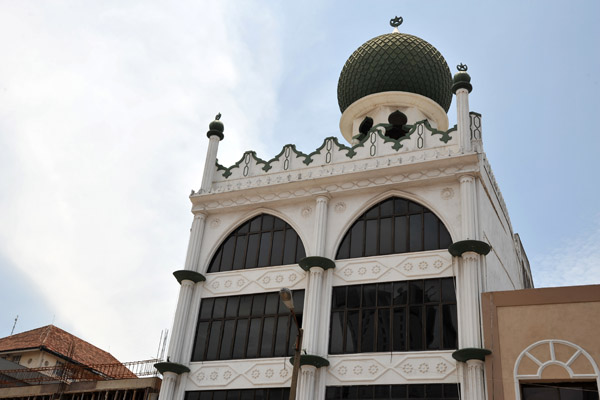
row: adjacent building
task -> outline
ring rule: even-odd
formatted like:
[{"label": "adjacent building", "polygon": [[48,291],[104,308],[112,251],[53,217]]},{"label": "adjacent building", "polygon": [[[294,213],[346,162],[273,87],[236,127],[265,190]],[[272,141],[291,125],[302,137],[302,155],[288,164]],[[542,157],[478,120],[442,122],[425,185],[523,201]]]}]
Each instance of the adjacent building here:
[{"label": "adjacent building", "polygon": [[484,336],[484,345],[492,351],[486,360],[487,399],[493,400],[597,400],[600,383],[600,372],[598,368],[600,361],[600,343],[596,333],[600,331],[600,285],[547,288],[483,293],[482,301]]},{"label": "adjacent building", "polygon": [[[5,337],[0,339],[0,399],[46,400],[58,398],[76,400],[149,400],[157,397],[161,382],[149,368],[153,361],[123,364],[109,353],[53,325],[43,327]],[[134,367],[136,372],[146,378],[140,378],[127,367]]]},{"label": "adjacent building", "polygon": [[[284,399],[289,392],[292,367],[289,361],[297,331],[288,311],[279,301],[278,292],[283,286],[292,289],[304,334],[302,364],[298,392],[298,399],[486,399],[484,361],[490,351],[484,347],[481,313],[481,292],[532,288],[528,261],[518,236],[513,231],[507,209],[483,149],[482,116],[470,110],[468,98],[473,86],[465,65],[460,64],[454,78],[443,56],[426,40],[397,31],[402,18],[392,19],[393,32],[368,40],[351,55],[340,74],[338,92],[341,137],[327,137],[318,149],[307,154],[288,144],[273,159],[265,160],[248,150],[234,166],[225,167],[217,163],[218,146],[226,130],[218,115],[208,129],[209,144],[201,188],[190,196],[194,215],[185,266],[173,274],[181,285],[167,361],[156,365],[164,376],[159,400],[252,399]],[[454,98],[457,124],[451,127],[447,113]]]}]

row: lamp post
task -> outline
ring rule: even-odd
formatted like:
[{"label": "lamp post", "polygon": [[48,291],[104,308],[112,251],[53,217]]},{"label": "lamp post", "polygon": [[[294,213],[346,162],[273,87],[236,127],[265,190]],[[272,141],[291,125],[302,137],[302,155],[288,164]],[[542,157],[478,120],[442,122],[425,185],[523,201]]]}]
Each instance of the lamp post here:
[{"label": "lamp post", "polygon": [[294,309],[293,299],[291,290],[287,288],[282,288],[279,293],[281,299],[284,304],[290,311],[293,317],[296,326],[298,330],[298,334],[296,340],[292,378],[289,400],[295,400],[296,398],[297,380],[300,367],[300,362],[302,341],[303,331],[298,322]]}]

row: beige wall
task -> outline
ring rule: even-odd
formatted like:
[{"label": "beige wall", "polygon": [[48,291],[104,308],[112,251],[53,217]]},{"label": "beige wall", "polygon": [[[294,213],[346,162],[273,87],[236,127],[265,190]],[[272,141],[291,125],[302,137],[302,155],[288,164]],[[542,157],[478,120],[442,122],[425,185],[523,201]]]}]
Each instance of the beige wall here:
[{"label": "beige wall", "polygon": [[[514,291],[483,293],[482,300],[485,347],[493,351],[486,359],[486,371],[488,399],[498,400],[502,399],[511,400],[515,399],[515,379],[514,368],[518,358],[528,347],[540,341],[553,340],[567,341],[584,350],[591,356],[596,365],[600,364],[600,342],[597,338],[600,328],[600,284],[590,286],[532,289]],[[571,365],[574,374],[596,375],[594,368],[584,354],[574,357],[577,348],[564,343],[555,342],[551,343],[546,342],[530,349],[528,353],[543,363],[552,360],[566,362],[573,358]],[[545,368],[541,377],[542,381],[563,381],[572,379],[564,368],[557,365],[553,365]],[[537,375],[539,366],[527,357],[522,357],[517,374],[522,375]],[[579,378],[588,381],[594,378]]]}]

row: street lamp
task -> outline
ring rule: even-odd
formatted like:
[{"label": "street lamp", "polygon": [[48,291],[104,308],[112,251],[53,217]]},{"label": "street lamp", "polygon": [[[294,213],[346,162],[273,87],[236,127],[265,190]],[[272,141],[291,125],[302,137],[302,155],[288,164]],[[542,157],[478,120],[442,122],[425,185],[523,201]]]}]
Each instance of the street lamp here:
[{"label": "street lamp", "polygon": [[281,299],[284,304],[290,311],[293,317],[296,326],[298,331],[295,348],[293,369],[289,400],[295,400],[296,396],[296,392],[297,384],[298,374],[300,367],[301,348],[302,344],[303,331],[298,322],[297,317],[294,310],[294,306],[292,294],[291,290],[287,288],[281,288],[279,294]]}]

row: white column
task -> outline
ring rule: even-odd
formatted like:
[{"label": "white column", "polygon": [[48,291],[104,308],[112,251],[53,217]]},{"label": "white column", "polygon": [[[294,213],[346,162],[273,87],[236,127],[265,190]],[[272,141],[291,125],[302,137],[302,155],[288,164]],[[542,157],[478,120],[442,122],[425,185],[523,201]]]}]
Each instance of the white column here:
[{"label": "white column", "polygon": [[314,400],[315,380],[315,374],[317,370],[316,367],[309,365],[305,365],[301,367],[300,376],[297,399],[300,400]]},{"label": "white column", "polygon": [[178,376],[172,372],[165,372],[162,379],[160,392],[158,400],[172,400],[174,392]]},{"label": "white column", "polygon": [[194,282],[187,280],[183,280],[181,284],[179,296],[172,330],[171,331],[171,338],[168,350],[168,357],[171,362],[180,363],[181,361],[181,352],[183,341],[183,335],[185,331],[186,319],[188,312],[194,284]]},{"label": "white column", "polygon": [[[321,324],[324,314],[329,312],[323,308],[324,276],[324,269],[317,266],[311,266],[308,273],[308,281],[305,293],[306,305],[303,315],[303,327],[304,331],[303,346],[307,353],[313,355],[325,356],[327,352],[322,352],[323,346],[321,342],[323,337]],[[327,219],[329,198],[323,195],[316,197],[314,229],[314,256],[323,257],[325,252]],[[323,397],[325,389],[316,384],[317,376],[320,372],[313,366],[306,365],[301,368],[300,382],[298,395],[298,399],[317,399]]]},{"label": "white column", "polygon": [[218,146],[221,139],[216,135],[211,135],[209,138],[209,143],[205,163],[201,187],[201,192],[208,192],[212,186],[217,156]]},{"label": "white column", "polygon": [[[480,331],[479,274],[481,266],[481,255],[471,251],[467,251],[462,254],[459,260],[459,266],[457,275],[459,330],[459,348],[481,348],[482,344]],[[477,214],[476,181],[474,177],[469,175],[464,175],[459,178],[461,194],[461,208],[462,240],[479,240]],[[483,364],[480,360],[468,360],[466,364],[461,366],[463,377],[461,384],[462,399],[467,400],[478,400],[485,399],[484,387]],[[469,119],[467,118],[466,132],[470,135]],[[467,93],[466,89],[459,89],[456,94],[463,90]],[[468,108],[465,114],[468,118]]]},{"label": "white column", "polygon": [[172,399],[175,400],[183,400],[185,396],[185,388],[189,373],[187,372],[186,372],[180,375],[179,375],[174,389],[173,391],[173,395]]},{"label": "white column", "polygon": [[324,256],[325,248],[327,217],[328,209],[328,205],[329,199],[325,196],[318,196],[316,200],[315,221],[315,256]]},{"label": "white column", "polygon": [[[201,302],[202,293],[204,285],[203,282],[199,282],[194,285],[192,297],[188,315],[186,319],[187,323],[185,328],[185,332],[183,336],[183,341],[180,360],[180,363],[189,367],[191,361],[193,342],[194,344],[196,326]],[[172,400],[183,400],[184,396],[188,373],[183,373],[178,379]]]},{"label": "white column", "polygon": [[[186,329],[194,283],[189,280],[182,280],[181,285],[180,292],[174,320],[169,347],[168,354],[170,361],[181,363],[182,352],[181,352]],[[201,243],[204,231],[206,215],[201,213],[195,214],[191,229],[185,266],[185,269],[195,271],[199,260]]]},{"label": "white column", "polygon": [[481,400],[486,399],[486,396],[484,386],[484,362],[480,360],[468,360],[466,363],[466,382],[467,395],[466,399],[474,399]]},{"label": "white column", "polygon": [[206,214],[202,213],[196,213],[193,220],[189,239],[187,252],[185,264],[185,269],[188,270],[197,271],[198,264],[200,255],[200,249],[205,226]]},{"label": "white column", "polygon": [[457,110],[457,129],[459,137],[459,146],[463,151],[467,152],[471,151],[471,140],[468,96],[469,92],[466,88],[461,88],[456,90]]},{"label": "white column", "polygon": [[459,317],[460,322],[459,331],[459,348],[477,348],[481,347],[479,321],[479,304],[478,300],[479,292],[478,282],[479,254],[472,252],[464,252],[461,257],[459,271],[457,278],[457,285],[460,291],[460,295],[459,306],[460,304]]},{"label": "white column", "polygon": [[459,179],[460,183],[461,199],[461,212],[462,234],[462,240],[477,240],[478,236],[476,230],[476,225],[477,211],[475,191],[475,178],[470,175],[462,175]]},{"label": "white column", "polygon": [[[168,350],[168,357],[169,361],[186,365],[189,363],[191,348],[187,349],[186,345],[192,347],[188,342],[191,340],[189,331],[194,329],[195,319],[197,316],[199,304],[199,293],[201,293],[201,283],[197,284],[190,280],[182,280]],[[200,249],[205,226],[206,215],[202,213],[196,213],[191,227],[185,266],[185,270],[197,271],[200,254]],[[167,372],[163,377],[163,382],[160,393],[160,400],[182,400],[183,392],[185,385],[186,378]],[[190,323],[190,315],[193,316],[194,322]],[[196,313],[191,315],[190,311]],[[165,378],[168,374],[169,379]]]},{"label": "white column", "polygon": [[201,303],[202,294],[204,286],[204,282],[197,282],[193,289],[193,294],[187,320],[187,325],[185,330],[182,348],[181,363],[187,366],[190,363],[192,354],[192,347],[194,342],[198,317]]},{"label": "white column", "polygon": [[303,317],[304,336],[303,341],[303,346],[306,350],[308,354],[314,354],[318,351],[319,325],[321,310],[322,283],[324,270],[320,267],[311,267],[309,271],[309,278],[310,284],[309,291],[305,292],[305,296],[310,296],[308,303],[307,301],[308,310],[304,310]]}]

